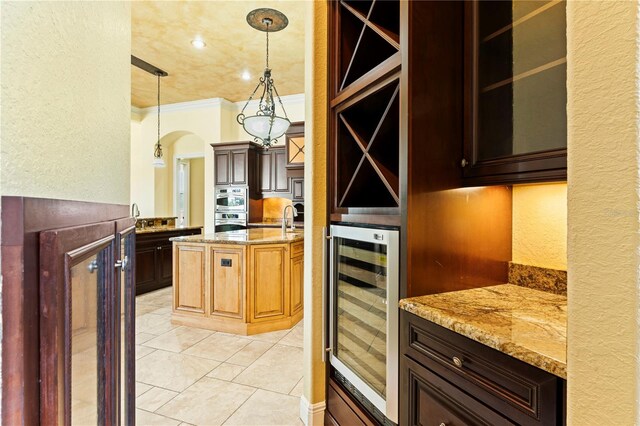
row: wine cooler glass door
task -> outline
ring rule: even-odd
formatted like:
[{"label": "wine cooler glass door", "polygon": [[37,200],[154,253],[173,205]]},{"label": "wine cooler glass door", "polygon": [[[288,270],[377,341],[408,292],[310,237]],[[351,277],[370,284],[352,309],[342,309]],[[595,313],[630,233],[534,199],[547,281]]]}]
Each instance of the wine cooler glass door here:
[{"label": "wine cooler glass door", "polygon": [[333,226],[332,231],[331,336],[331,364],[387,417],[394,421],[395,397],[397,393],[397,327],[398,273],[397,232],[373,229]]}]

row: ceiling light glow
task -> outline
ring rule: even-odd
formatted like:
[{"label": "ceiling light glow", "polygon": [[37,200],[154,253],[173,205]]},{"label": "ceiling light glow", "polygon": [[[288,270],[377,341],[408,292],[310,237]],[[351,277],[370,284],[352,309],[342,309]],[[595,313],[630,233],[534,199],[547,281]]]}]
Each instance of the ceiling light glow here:
[{"label": "ceiling light glow", "polygon": [[247,80],[247,81],[251,79],[251,75],[248,70],[247,72],[246,69],[242,74],[241,76],[243,80]]},{"label": "ceiling light glow", "polygon": [[202,48],[206,47],[206,43],[199,37],[192,40],[191,43],[193,46],[194,47],[198,49],[204,49]]}]

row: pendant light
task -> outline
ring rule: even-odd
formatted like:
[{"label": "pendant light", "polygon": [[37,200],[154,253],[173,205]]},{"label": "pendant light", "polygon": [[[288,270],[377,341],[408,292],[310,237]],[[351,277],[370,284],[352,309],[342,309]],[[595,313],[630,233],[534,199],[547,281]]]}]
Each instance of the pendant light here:
[{"label": "pendant light", "polygon": [[162,147],[160,141],[160,79],[162,75],[160,72],[156,72],[157,80],[157,142],[155,146],[154,155],[153,166],[159,168],[165,167],[165,162],[163,156]]},{"label": "pendant light", "polygon": [[[242,125],[245,131],[253,137],[255,142],[260,143],[266,148],[272,146],[287,130],[291,124],[289,120],[272,78],[269,66],[269,32],[276,32],[285,28],[288,24],[288,19],[284,14],[276,10],[267,8],[261,8],[251,11],[247,16],[247,22],[253,28],[266,33],[266,67],[262,77],[237,118],[238,123]],[[244,112],[256,93],[262,86],[262,92],[256,113],[247,117]],[[274,98],[274,92],[282,111],[285,117],[277,116],[276,111],[276,106]]]}]

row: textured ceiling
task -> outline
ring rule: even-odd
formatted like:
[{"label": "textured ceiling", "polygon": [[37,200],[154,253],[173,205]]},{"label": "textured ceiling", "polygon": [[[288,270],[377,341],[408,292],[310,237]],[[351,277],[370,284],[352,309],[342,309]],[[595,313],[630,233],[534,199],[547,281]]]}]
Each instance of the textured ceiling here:
[{"label": "textured ceiling", "polygon": [[[265,34],[250,27],[246,21],[246,14],[256,8],[270,7],[281,11],[289,18],[289,26],[282,31],[270,34],[270,64],[275,84],[281,96],[304,92],[304,1],[270,1],[138,1],[132,3],[132,54],[168,72],[170,76],[161,78],[161,103],[166,104],[219,97],[234,101],[246,100],[254,89],[265,66]],[[157,77],[132,66],[132,104],[140,108],[157,105]],[[201,50],[194,48],[190,41],[199,36],[206,42],[207,46]],[[249,81],[244,80],[240,77],[245,70],[252,74]]]}]

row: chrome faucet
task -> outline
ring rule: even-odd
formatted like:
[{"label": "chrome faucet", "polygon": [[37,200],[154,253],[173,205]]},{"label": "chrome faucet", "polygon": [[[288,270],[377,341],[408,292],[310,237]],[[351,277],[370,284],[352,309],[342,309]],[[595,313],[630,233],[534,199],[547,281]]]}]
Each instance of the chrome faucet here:
[{"label": "chrome faucet", "polygon": [[137,222],[137,218],[140,216],[140,212],[137,203],[134,202],[131,207],[131,216],[136,219],[136,223]]},{"label": "chrome faucet", "polygon": [[295,229],[294,218],[298,216],[298,213],[296,208],[292,205],[286,205],[283,210],[282,227],[282,232],[286,234],[287,220],[287,209],[290,208],[292,209],[291,230],[295,232]]}]

